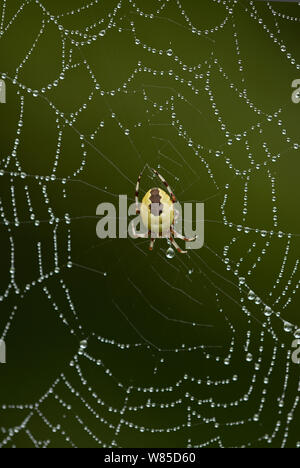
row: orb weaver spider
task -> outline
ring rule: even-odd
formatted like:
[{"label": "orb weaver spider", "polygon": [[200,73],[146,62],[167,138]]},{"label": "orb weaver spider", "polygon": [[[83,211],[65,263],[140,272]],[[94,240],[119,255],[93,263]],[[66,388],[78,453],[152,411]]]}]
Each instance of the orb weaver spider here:
[{"label": "orb weaver spider", "polygon": [[188,252],[181,249],[174,239],[174,237],[178,238],[187,242],[195,241],[197,236],[190,238],[185,237],[175,231],[174,224],[179,214],[173,207],[177,200],[171,188],[164,178],[155,169],[150,168],[165,186],[169,194],[169,195],[163,190],[159,188],[153,188],[148,191],[144,197],[141,204],[139,202],[139,196],[140,182],[143,174],[143,170],[139,175],[136,186],[135,198],[136,208],[136,214],[141,215],[142,223],[148,231],[147,233],[137,234],[133,228],[133,234],[135,238],[148,238],[150,234],[151,237],[149,249],[152,252],[156,238],[167,238],[179,253],[185,254]]}]

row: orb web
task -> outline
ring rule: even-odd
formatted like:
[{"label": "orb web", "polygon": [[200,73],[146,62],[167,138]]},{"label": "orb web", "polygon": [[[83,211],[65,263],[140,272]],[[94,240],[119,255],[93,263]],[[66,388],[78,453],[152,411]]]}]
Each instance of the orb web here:
[{"label": "orb web", "polygon": [[[1,395],[0,447],[94,447],[166,446],[173,447],[300,447],[296,428],[299,423],[299,370],[292,360],[292,341],[299,336],[296,307],[299,302],[299,227],[293,208],[298,193],[296,177],[300,145],[296,125],[298,107],[291,103],[291,83],[300,69],[298,51],[287,32],[299,24],[299,6],[234,0],[190,2],[175,0],[141,2],[132,0],[73,2],[73,9],[54,1],[1,1],[2,78],[7,85],[7,101],[0,113],[6,129],[1,156],[1,196],[0,201],[2,261],[0,336],[18,356],[13,379],[7,361],[5,380],[12,396]],[[157,242],[153,254],[148,253],[148,241],[96,239],[96,204],[102,201],[118,202],[118,195],[126,192],[131,202],[139,170],[149,163],[165,176],[180,201],[205,202],[205,247],[180,258],[165,241]],[[21,43],[12,40],[32,17],[31,31]],[[151,172],[146,170],[143,189],[146,193],[153,182]],[[248,39],[251,32],[261,39],[260,52]],[[21,379],[26,390],[24,398],[15,390]],[[23,365],[31,375],[18,371],[24,353]],[[52,358],[48,351],[49,342],[55,344]],[[276,79],[272,71],[280,69],[283,73]],[[27,359],[35,362],[33,372]],[[38,345],[35,354],[27,351]]]}]

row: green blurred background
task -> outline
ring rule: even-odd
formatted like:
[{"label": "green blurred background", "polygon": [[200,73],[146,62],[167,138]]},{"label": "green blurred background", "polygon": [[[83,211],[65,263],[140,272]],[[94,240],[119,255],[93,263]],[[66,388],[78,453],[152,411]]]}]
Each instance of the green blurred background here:
[{"label": "green blurred background", "polygon": [[[30,447],[37,446],[70,447],[70,442],[79,447],[115,446],[128,447],[177,447],[196,446],[212,440],[208,446],[280,447],[287,431],[286,447],[299,446],[299,410],[297,406],[299,367],[291,362],[289,354],[294,335],[284,332],[282,319],[299,326],[298,268],[288,285],[288,281],[298,259],[300,225],[297,207],[299,196],[299,150],[292,147],[299,139],[299,106],[291,102],[291,82],[299,77],[299,9],[298,3],[271,3],[283,16],[274,16],[265,2],[222,2],[187,0],[165,2],[154,0],[85,2],[81,0],[1,1],[3,17],[0,40],[0,73],[6,73],[7,103],[0,106],[1,150],[1,201],[9,226],[0,225],[1,247],[0,295],[4,295],[11,278],[11,247],[13,243],[16,290],[12,287],[1,303],[0,330],[7,344],[7,364],[0,367],[0,433],[3,446]],[[159,169],[181,202],[205,202],[205,246],[184,256],[166,257],[167,241],[157,241],[152,254],[143,240],[99,240],[96,236],[96,207],[103,202],[117,203],[119,194],[125,194],[133,201],[137,176],[146,163]],[[157,184],[147,169],[142,183],[141,194]],[[248,301],[248,288],[239,285],[238,275],[246,278],[246,284],[263,302]],[[264,317],[264,304],[268,304],[283,317]],[[243,221],[244,185],[248,181],[248,212]],[[37,243],[41,245],[43,274],[52,274],[40,279]],[[30,197],[37,224],[30,217],[25,191]],[[266,381],[275,345],[278,349],[270,378]],[[225,225],[221,208],[227,193],[225,213],[232,226]],[[81,340],[87,340],[86,355],[77,354]],[[54,229],[57,235],[58,271],[54,258]],[[276,203],[272,202],[271,176],[275,179]],[[272,208],[278,208],[278,226],[274,226]],[[258,420],[253,420],[263,397],[263,408]],[[227,264],[223,255],[224,246],[230,246]],[[230,365],[223,365],[232,347]],[[71,259],[68,252],[68,234],[71,238]],[[280,155],[273,163],[267,154]],[[278,231],[294,235],[278,237]],[[64,379],[76,390],[72,394]],[[239,225],[252,228],[248,234]],[[248,400],[243,397],[253,385]],[[233,273],[240,261],[239,275]],[[275,303],[287,284],[285,294]],[[218,116],[226,126],[222,131]],[[254,359],[245,360],[249,351]],[[58,222],[48,223],[53,215]],[[20,429],[29,414],[31,419]]]}]

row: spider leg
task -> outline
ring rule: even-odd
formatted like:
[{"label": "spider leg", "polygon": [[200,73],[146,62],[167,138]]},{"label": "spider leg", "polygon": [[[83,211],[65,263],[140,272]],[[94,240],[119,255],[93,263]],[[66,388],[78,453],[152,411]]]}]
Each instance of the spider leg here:
[{"label": "spider leg", "polygon": [[175,229],[171,227],[171,231],[175,238],[178,238],[187,242],[192,242],[196,240],[197,236],[195,236],[192,238],[188,238],[180,234],[174,230]]},{"label": "spider leg", "polygon": [[132,225],[132,229],[133,237],[136,238],[148,238],[149,233],[136,233],[134,225]]},{"label": "spider leg", "polygon": [[154,238],[151,238],[151,241],[149,246],[149,250],[152,251],[154,246],[155,240]]},{"label": "spider leg", "polygon": [[183,250],[182,250],[175,241],[173,237],[172,236],[168,239],[170,240],[172,244],[176,249],[179,253],[185,254],[188,252]]},{"label": "spider leg", "polygon": [[174,222],[176,222],[179,218],[180,214],[179,210],[175,209],[174,210]]},{"label": "spider leg", "polygon": [[148,234],[146,233],[142,234],[135,234],[134,237],[137,238],[148,238]]},{"label": "spider leg", "polygon": [[152,170],[159,178],[166,187],[169,193],[173,203],[176,203],[176,198],[171,188],[164,178],[158,173],[159,172],[152,168],[151,168]]},{"label": "spider leg", "polygon": [[139,201],[139,195],[140,181],[142,177],[143,171],[142,171],[139,176],[137,181],[135,195],[136,213],[137,215],[140,214]]}]

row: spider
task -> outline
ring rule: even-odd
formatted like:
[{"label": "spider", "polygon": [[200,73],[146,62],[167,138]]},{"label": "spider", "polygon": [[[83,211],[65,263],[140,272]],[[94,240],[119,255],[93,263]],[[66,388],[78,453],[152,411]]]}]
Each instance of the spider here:
[{"label": "spider", "polygon": [[143,174],[143,170],[139,175],[136,186],[135,198],[136,208],[136,214],[141,216],[143,224],[149,232],[142,234],[133,233],[135,238],[146,238],[151,237],[149,249],[152,252],[156,238],[164,238],[169,239],[171,243],[179,253],[185,254],[187,251],[182,250],[175,241],[173,237],[176,237],[187,242],[191,242],[195,240],[197,236],[191,238],[187,238],[176,232],[173,225],[178,214],[174,208],[174,203],[176,203],[176,198],[169,185],[163,177],[154,169],[150,168],[153,172],[161,181],[165,186],[169,194],[169,195],[163,190],[159,188],[153,188],[148,191],[144,197],[140,207],[139,198],[139,194],[140,182]]}]

